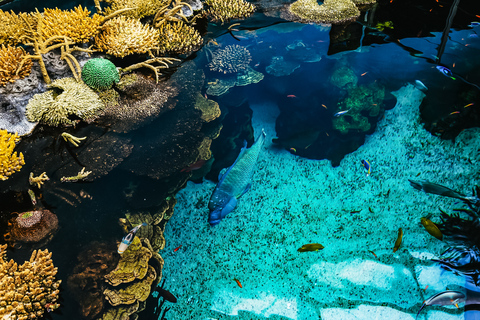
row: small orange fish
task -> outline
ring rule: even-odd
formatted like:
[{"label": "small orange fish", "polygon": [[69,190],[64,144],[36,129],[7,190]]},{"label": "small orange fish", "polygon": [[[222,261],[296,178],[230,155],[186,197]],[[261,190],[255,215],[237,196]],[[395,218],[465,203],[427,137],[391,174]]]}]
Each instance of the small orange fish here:
[{"label": "small orange fish", "polygon": [[235,281],[240,288],[243,288],[241,283],[238,279],[234,278],[233,280]]},{"label": "small orange fish", "polygon": [[458,114],[461,112],[457,111],[455,111],[449,114],[450,115]]},{"label": "small orange fish", "polygon": [[363,76],[367,74],[369,72],[364,72],[364,73],[360,75]]},{"label": "small orange fish", "polygon": [[296,149],[292,147],[293,148],[288,149],[291,151],[295,153],[296,153]]},{"label": "small orange fish", "polygon": [[324,248],[324,246],[320,244],[316,243],[312,243],[310,244],[306,244],[302,246],[302,247],[297,250],[299,252],[316,251],[317,251]]},{"label": "small orange fish", "polygon": [[467,105],[463,107],[466,108],[470,106],[474,105],[474,103],[469,103],[471,104],[467,104]]},{"label": "small orange fish", "polygon": [[427,284],[426,286],[423,290],[425,293],[426,291],[429,286]]},{"label": "small orange fish", "polygon": [[295,95],[291,94],[286,96],[289,98],[297,98]]},{"label": "small orange fish", "polygon": [[369,250],[367,251],[373,254],[375,258],[379,258],[377,256],[373,251]]},{"label": "small orange fish", "polygon": [[175,252],[176,252],[183,246],[181,245],[179,246],[172,251]]},{"label": "small orange fish", "polygon": [[398,233],[397,239],[394,245],[393,252],[395,252],[400,248],[402,241],[403,236],[403,232],[402,228],[399,228]]},{"label": "small orange fish", "polygon": [[326,109],[328,109],[326,105],[324,104],[322,104],[322,108],[323,107]]}]

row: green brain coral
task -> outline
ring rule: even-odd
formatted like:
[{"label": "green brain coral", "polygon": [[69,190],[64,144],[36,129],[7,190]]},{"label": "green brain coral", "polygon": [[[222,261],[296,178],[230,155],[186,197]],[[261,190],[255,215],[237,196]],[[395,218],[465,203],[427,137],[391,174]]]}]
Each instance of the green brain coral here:
[{"label": "green brain coral", "polygon": [[50,126],[67,125],[75,125],[78,121],[69,117],[73,115],[86,121],[92,121],[97,115],[98,111],[104,108],[104,105],[96,93],[83,82],[78,82],[72,78],[62,78],[54,81],[51,85],[46,86],[51,89],[43,93],[34,95],[29,101],[25,112],[28,120],[33,122],[40,121]]},{"label": "green brain coral", "polygon": [[106,90],[111,88],[114,84],[119,82],[120,78],[116,66],[110,61],[106,59],[100,58],[94,58],[87,61],[84,66],[81,73],[82,79],[89,87],[95,90]]}]

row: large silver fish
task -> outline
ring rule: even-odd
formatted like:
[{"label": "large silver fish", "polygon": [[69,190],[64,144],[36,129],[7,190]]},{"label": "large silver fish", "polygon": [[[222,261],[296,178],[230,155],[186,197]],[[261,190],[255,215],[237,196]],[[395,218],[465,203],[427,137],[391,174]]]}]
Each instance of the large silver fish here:
[{"label": "large silver fish", "polygon": [[252,178],[257,160],[264,143],[266,135],[264,129],[257,138],[254,144],[248,149],[246,147],[246,142],[232,166],[221,171],[219,177],[219,181],[212,195],[208,205],[210,212],[208,222],[213,226],[217,224],[229,213],[234,210],[237,204],[237,199],[247,192],[251,186]]},{"label": "large silver fish", "polygon": [[466,296],[461,292],[451,290],[453,291],[444,291],[436,294],[431,297],[424,302],[421,307],[417,314],[416,319],[417,319],[422,309],[426,306],[435,305],[439,305],[443,306],[448,305],[455,305],[458,309],[458,304],[461,303],[465,302]]},{"label": "large silver fish", "polygon": [[478,197],[478,195],[469,197],[462,194],[447,187],[438,184],[432,183],[427,180],[422,180],[416,181],[408,179],[412,187],[419,190],[423,190],[425,193],[429,193],[459,199],[469,204],[476,206],[480,206],[480,200]]}]

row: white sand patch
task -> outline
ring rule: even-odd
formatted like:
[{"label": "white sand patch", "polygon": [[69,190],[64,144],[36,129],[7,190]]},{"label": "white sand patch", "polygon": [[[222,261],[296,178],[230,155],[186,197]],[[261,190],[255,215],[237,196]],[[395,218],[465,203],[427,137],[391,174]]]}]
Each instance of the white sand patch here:
[{"label": "white sand patch", "polygon": [[[363,146],[343,159],[339,167],[333,168],[327,160],[309,160],[292,155],[288,152],[271,147],[269,142],[274,136],[274,121],[278,111],[274,105],[254,105],[253,123],[255,131],[265,128],[268,142],[260,156],[251,189],[239,200],[237,208],[218,225],[212,228],[207,223],[208,212],[207,203],[215,185],[210,180],[198,185],[191,183],[177,195],[178,202],[173,217],[166,228],[167,247],[160,253],[165,259],[164,275],[167,280],[166,287],[180,299],[168,313],[168,318],[179,319],[225,318],[248,319],[277,315],[290,319],[318,319],[320,312],[324,320],[332,309],[347,315],[354,312],[352,317],[334,319],[361,319],[362,310],[381,314],[380,319],[413,319],[421,304],[433,291],[422,291],[427,284],[434,287],[434,275],[426,277],[428,269],[418,268],[433,265],[429,257],[438,257],[446,248],[445,243],[430,236],[420,224],[420,218],[429,214],[432,221],[438,222],[439,206],[448,212],[460,206],[454,199],[425,194],[411,187],[407,179],[429,179],[470,195],[472,186],[479,183],[477,151],[480,147],[480,129],[469,129],[461,133],[454,142],[441,140],[424,130],[419,122],[418,107],[424,94],[410,85],[394,93],[398,99],[397,107],[387,111],[385,117]],[[320,251],[299,253],[297,249],[306,243],[322,243],[326,248]],[[405,232],[402,245],[395,254],[392,250],[399,227]],[[373,172],[366,178],[360,159],[370,160]],[[436,274],[442,287],[452,280],[443,281],[444,274]],[[241,280],[243,288],[238,287],[233,278]],[[181,244],[182,248],[174,254],[173,249]],[[426,309],[421,314],[437,312]],[[289,303],[292,309],[280,307]],[[388,307],[381,307],[381,303],[388,303]]]}]

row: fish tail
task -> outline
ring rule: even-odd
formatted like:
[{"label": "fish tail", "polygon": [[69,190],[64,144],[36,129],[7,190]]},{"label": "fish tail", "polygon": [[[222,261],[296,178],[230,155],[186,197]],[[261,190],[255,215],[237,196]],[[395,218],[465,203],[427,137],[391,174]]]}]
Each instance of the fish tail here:
[{"label": "fish tail", "polygon": [[426,305],[426,303],[424,302],[419,310],[417,314],[416,319],[417,320],[419,315],[422,310]]}]

